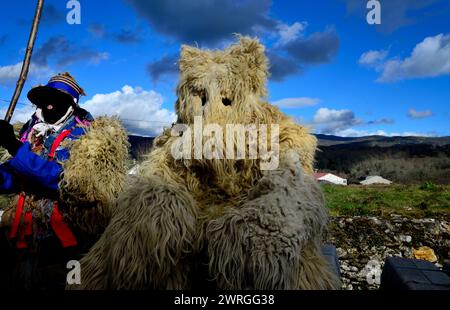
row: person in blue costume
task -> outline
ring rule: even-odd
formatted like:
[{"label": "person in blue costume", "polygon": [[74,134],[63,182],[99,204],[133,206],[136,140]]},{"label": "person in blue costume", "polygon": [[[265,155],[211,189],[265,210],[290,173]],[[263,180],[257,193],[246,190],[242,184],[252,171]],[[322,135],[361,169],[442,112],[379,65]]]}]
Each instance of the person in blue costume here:
[{"label": "person in blue costume", "polygon": [[[80,159],[89,167],[88,158],[95,158],[95,153],[102,154],[109,146],[108,140],[116,139],[116,154],[121,158],[126,158],[126,135],[122,127],[113,119],[100,119],[99,127],[90,113],[78,106],[80,96],[85,95],[83,90],[69,73],[65,72],[52,77],[46,85],[34,87],[28,92],[27,97],[36,107],[36,111],[22,128],[16,138],[13,126],[5,121],[0,120],[0,146],[7,150],[11,158],[0,166],[0,194],[17,194],[10,207],[0,211],[0,253],[0,286],[34,289],[61,288],[65,286],[65,265],[69,260],[76,259],[90,248],[106,225],[108,214],[104,208],[100,210],[98,201],[72,201],[72,205],[65,200],[65,196],[70,197],[77,195],[77,189],[67,190],[75,182],[64,178],[65,174],[73,175],[70,169],[79,173]],[[92,130],[96,140],[104,138],[106,143],[99,144],[93,154],[82,154],[87,145],[93,144],[87,136]],[[116,181],[118,185],[114,191],[118,192],[123,182],[124,171],[120,159],[105,159],[105,165],[109,160],[117,165],[116,173],[120,174]],[[95,229],[79,223],[77,217],[98,220]],[[112,168],[97,164],[97,170],[88,172],[104,175],[103,170]],[[103,136],[100,131],[104,129],[104,123],[118,130],[114,133],[107,130]],[[98,186],[114,180],[98,180]],[[81,177],[79,183],[83,184],[90,176]],[[80,150],[78,155],[72,153],[72,147]],[[100,221],[97,213],[102,213]],[[77,156],[82,159],[73,158]]]},{"label": "person in blue costume", "polygon": [[0,146],[5,147],[13,158],[8,162],[0,167],[0,176],[3,181],[0,185],[0,190],[6,191],[13,190],[23,183],[23,178],[32,182],[32,190],[55,192],[58,188],[59,178],[62,172],[62,166],[57,162],[69,159],[70,151],[66,148],[57,145],[57,151],[51,154],[51,149],[58,137],[63,132],[71,131],[65,139],[75,140],[85,133],[84,127],[77,127],[78,124],[89,125],[93,120],[91,114],[77,105],[80,95],[84,95],[84,92],[68,74],[61,74],[52,78],[47,85],[33,88],[28,94],[29,100],[37,106],[37,110],[21,129],[19,135],[20,140],[16,138],[12,125],[1,119],[0,124]]}]

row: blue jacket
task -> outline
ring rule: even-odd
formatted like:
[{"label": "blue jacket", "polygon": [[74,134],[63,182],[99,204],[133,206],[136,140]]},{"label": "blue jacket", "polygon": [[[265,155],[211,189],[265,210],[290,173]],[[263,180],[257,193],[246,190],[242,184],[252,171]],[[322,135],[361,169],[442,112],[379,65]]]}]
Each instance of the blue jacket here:
[{"label": "blue jacket", "polygon": [[[86,133],[84,127],[77,127],[78,122],[89,122],[93,121],[92,116],[86,112],[82,117],[75,115],[71,116],[64,124],[59,131],[47,137],[39,154],[33,153],[29,142],[24,142],[13,158],[0,166],[0,176],[3,181],[0,185],[0,191],[5,192],[15,192],[23,190],[20,182],[24,180],[29,184],[36,184],[36,187],[45,189],[54,192],[58,190],[58,185],[63,168],[59,162],[67,160],[70,155],[70,150],[61,146],[57,148],[55,155],[55,160],[51,160],[48,156],[54,141],[63,130],[71,130],[70,135],[64,140],[76,140]],[[21,131],[21,135],[25,134],[37,123],[38,119],[34,116],[24,126]]]}]

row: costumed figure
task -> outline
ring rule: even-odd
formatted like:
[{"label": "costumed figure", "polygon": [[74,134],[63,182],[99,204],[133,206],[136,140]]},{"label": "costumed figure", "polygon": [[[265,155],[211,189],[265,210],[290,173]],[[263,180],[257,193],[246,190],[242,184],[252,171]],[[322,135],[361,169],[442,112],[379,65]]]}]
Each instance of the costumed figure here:
[{"label": "costumed figure", "polygon": [[22,128],[17,139],[12,125],[0,120],[0,146],[6,148],[10,155],[10,159],[0,165],[0,193],[17,193],[9,207],[1,211],[0,232],[0,285],[9,288],[43,289],[52,288],[64,288],[66,283],[66,265],[69,260],[79,259],[98,239],[108,223],[111,213],[111,206],[125,184],[126,178],[125,164],[128,154],[128,143],[125,131],[118,119],[103,117],[94,120],[91,114],[78,105],[79,97],[84,94],[83,90],[68,72],[53,76],[46,85],[32,88],[28,93],[28,98],[37,108],[31,118]]},{"label": "costumed figure", "polygon": [[[223,289],[331,289],[339,287],[339,281],[320,252],[323,232],[327,225],[327,214],[321,189],[312,176],[316,139],[308,130],[265,101],[267,94],[268,61],[263,46],[255,39],[240,36],[239,42],[223,50],[204,50],[189,46],[182,47],[179,63],[180,72],[175,109],[178,117],[177,124],[165,130],[153,143],[153,148],[140,167],[137,180],[121,193],[110,222],[101,238],[81,261],[82,277],[81,284],[70,287],[85,289],[184,289],[204,287]],[[245,149],[257,149],[267,140],[280,142],[256,157],[238,157],[239,135],[231,135],[228,125],[257,129],[257,144],[252,144],[247,134]],[[269,153],[275,166],[261,168],[270,161],[263,157]],[[203,130],[198,144],[197,130],[201,126],[215,130]]]}]

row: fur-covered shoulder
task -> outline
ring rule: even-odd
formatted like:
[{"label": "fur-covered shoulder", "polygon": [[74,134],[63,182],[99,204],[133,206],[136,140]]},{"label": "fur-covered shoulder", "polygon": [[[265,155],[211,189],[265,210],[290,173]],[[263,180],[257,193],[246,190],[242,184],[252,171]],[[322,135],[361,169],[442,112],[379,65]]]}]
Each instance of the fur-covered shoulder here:
[{"label": "fur-covered shoulder", "polygon": [[295,150],[299,155],[301,164],[305,172],[309,174],[313,174],[313,170],[315,155],[317,148],[317,138],[311,134],[309,129],[306,127],[298,124],[289,118],[285,118],[280,124],[280,153],[285,153],[291,150]]},{"label": "fur-covered shoulder", "polygon": [[280,152],[281,154],[289,152],[293,150],[297,152],[300,158],[301,165],[306,173],[311,174],[313,173],[314,160],[317,147],[317,139],[314,135],[313,136],[308,128],[297,123],[290,117],[284,114],[275,106],[266,102],[260,102],[262,108],[264,121],[267,123],[279,124],[279,134]]},{"label": "fur-covered shoulder", "polygon": [[60,188],[62,199],[67,205],[82,205],[95,203],[105,206],[110,205],[122,190],[125,184],[127,175],[126,170],[126,162],[128,158],[128,148],[129,144],[125,129],[117,118],[103,117],[99,117],[90,126],[86,128],[87,133],[71,145],[70,157],[67,161],[62,163],[64,170],[60,183]]}]

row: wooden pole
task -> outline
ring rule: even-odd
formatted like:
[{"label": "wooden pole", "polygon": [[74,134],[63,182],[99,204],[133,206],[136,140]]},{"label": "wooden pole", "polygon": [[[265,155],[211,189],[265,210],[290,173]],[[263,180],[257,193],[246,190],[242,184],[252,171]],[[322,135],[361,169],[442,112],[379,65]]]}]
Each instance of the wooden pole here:
[{"label": "wooden pole", "polygon": [[35,40],[36,39],[38,27],[44,3],[44,0],[38,0],[35,12],[35,14],[27,46],[25,55],[20,74],[19,78],[17,82],[15,90],[9,106],[4,119],[8,122],[10,122],[18,100],[20,96],[22,90],[28,74],[30,62]]}]

